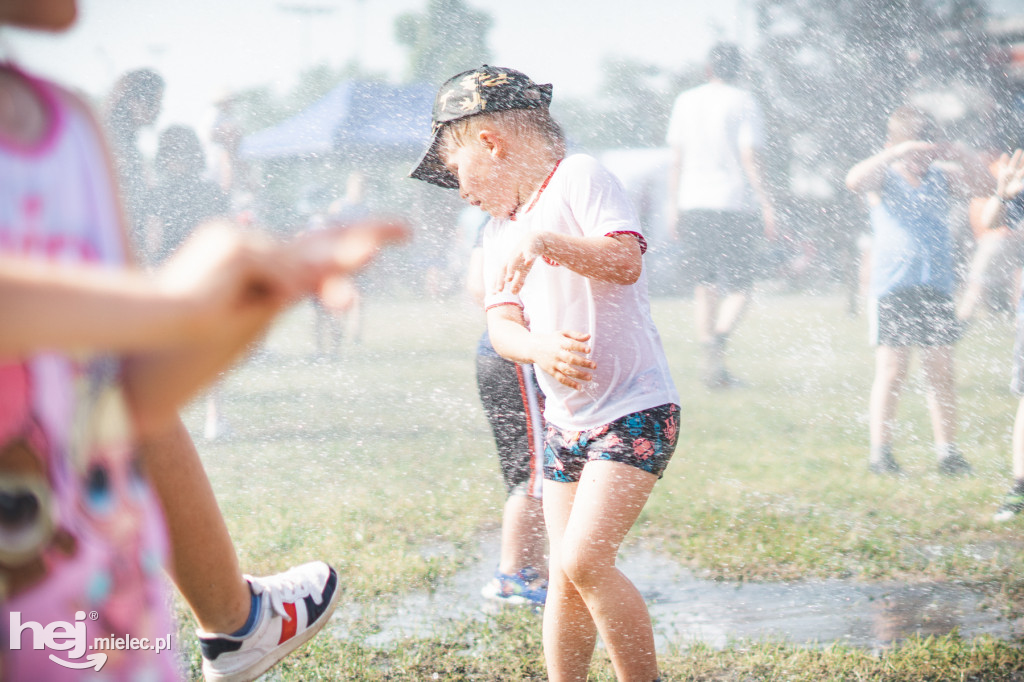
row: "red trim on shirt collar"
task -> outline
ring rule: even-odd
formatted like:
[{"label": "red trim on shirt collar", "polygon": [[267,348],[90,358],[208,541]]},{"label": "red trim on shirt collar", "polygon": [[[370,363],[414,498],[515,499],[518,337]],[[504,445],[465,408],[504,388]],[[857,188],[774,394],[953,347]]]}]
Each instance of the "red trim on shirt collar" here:
[{"label": "red trim on shirt collar", "polygon": [[[539,188],[534,198],[529,205],[522,213],[528,213],[537,203],[541,195],[549,183],[560,164],[562,159],[560,159],[555,162],[554,166]],[[510,220],[516,220],[518,213],[518,211],[511,216]]]}]

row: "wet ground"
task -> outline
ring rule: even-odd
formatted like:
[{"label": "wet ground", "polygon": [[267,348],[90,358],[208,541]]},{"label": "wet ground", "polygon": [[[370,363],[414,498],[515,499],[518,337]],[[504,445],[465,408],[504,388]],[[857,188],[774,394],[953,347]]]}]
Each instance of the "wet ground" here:
[{"label": "wet ground", "polygon": [[[956,630],[965,638],[985,634],[1005,640],[1024,636],[1024,621],[1007,621],[996,610],[984,608],[982,595],[966,586],[946,583],[888,584],[834,580],[775,583],[734,583],[702,580],[670,558],[649,549],[634,547],[621,551],[619,566],[644,595],[652,618],[659,650],[669,645],[701,642],[718,649],[738,640],[764,640],[814,646],[839,643],[878,651],[912,635],[944,635]],[[431,636],[443,631],[448,623],[469,617],[484,618],[496,608],[480,596],[480,589],[493,573],[498,554],[497,536],[483,539],[479,555],[487,558],[461,571],[432,592],[423,591],[406,595],[381,624],[381,630],[366,640],[367,645],[384,646],[403,636]],[[351,606],[335,615],[338,636],[345,636],[347,624],[360,610]],[[445,548],[430,548],[426,553],[441,553]]]}]

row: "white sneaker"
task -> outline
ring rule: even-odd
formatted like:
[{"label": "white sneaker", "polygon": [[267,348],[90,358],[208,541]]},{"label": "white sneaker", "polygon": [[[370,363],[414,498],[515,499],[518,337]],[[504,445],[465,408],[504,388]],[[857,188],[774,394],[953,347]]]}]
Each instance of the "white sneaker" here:
[{"label": "white sneaker", "polygon": [[260,596],[260,612],[258,621],[250,633],[241,637],[225,634],[197,631],[203,658],[202,669],[206,682],[250,682],[267,671],[283,658],[314,636],[329,620],[339,597],[337,572],[326,563],[318,561],[305,564],[273,576],[258,578],[246,575],[253,593]]}]

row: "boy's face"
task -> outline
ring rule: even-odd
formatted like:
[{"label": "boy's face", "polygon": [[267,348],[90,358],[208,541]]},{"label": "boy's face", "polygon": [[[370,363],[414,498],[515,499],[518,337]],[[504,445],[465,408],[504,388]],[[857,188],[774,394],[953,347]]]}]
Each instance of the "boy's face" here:
[{"label": "boy's face", "polygon": [[495,146],[487,140],[487,133],[482,131],[464,144],[459,144],[451,140],[442,148],[441,157],[448,169],[458,178],[460,197],[469,203],[480,208],[496,218],[506,218],[511,216],[519,206],[514,184],[507,175],[503,161]]}]

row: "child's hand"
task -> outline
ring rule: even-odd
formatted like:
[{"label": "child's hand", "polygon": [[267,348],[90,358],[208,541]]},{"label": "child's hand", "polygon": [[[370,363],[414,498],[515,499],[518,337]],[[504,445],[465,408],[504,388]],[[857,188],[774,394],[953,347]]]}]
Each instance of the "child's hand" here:
[{"label": "child's hand", "polygon": [[596,369],[596,363],[584,356],[592,351],[587,342],[590,338],[589,334],[571,331],[563,331],[538,337],[538,345],[534,355],[535,364],[562,384],[574,389],[581,389],[581,382],[591,381],[592,375],[587,370]]},{"label": "child's hand", "polygon": [[996,194],[1000,199],[1007,201],[1016,198],[1024,189],[1024,150],[1016,149],[1011,157],[1005,153],[1001,155],[998,165]]},{"label": "child's hand", "polygon": [[364,221],[309,231],[298,235],[289,245],[289,250],[304,272],[304,285],[308,291],[318,293],[326,305],[333,307],[336,292],[348,289],[343,282],[370,262],[382,246],[409,241],[411,230],[407,223],[398,219],[372,219]]},{"label": "child's hand", "polygon": [[165,293],[191,303],[197,316],[196,322],[215,322],[218,317],[244,305],[253,303],[277,305],[302,295],[301,281],[293,265],[276,257],[279,247],[273,240],[253,232],[244,232],[226,221],[210,221],[199,227],[156,274],[159,285]]},{"label": "child's hand", "polygon": [[492,286],[492,291],[496,293],[502,291],[507,285],[511,294],[515,295],[520,292],[531,269],[536,259],[542,255],[544,250],[544,242],[542,233],[532,233],[524,236],[513,254],[498,272]]}]

